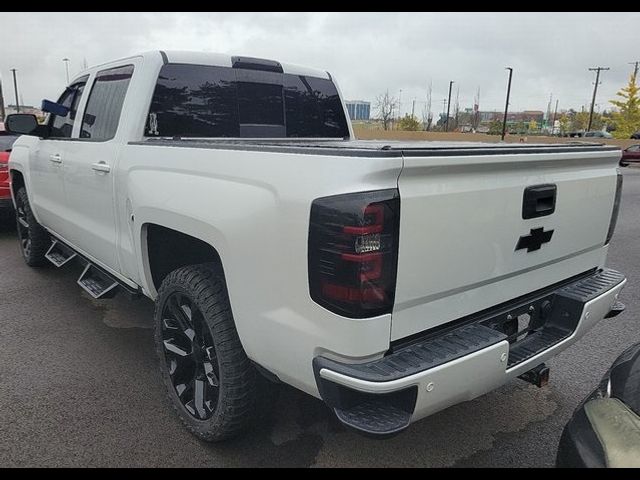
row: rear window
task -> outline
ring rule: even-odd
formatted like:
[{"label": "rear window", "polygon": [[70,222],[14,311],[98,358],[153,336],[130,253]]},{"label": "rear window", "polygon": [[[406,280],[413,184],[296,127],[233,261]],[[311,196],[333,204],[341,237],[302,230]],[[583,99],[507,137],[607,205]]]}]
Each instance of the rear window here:
[{"label": "rear window", "polygon": [[238,68],[179,64],[167,64],[161,69],[151,104],[145,130],[146,136],[175,137],[214,137],[265,138],[302,137],[313,138],[341,138],[349,136],[348,128],[342,105],[336,88],[331,80],[312,77]]}]

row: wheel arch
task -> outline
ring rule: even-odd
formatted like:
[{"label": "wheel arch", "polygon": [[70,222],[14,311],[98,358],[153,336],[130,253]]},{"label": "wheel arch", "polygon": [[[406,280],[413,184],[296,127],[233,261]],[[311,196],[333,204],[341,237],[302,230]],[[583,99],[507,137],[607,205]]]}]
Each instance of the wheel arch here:
[{"label": "wheel arch", "polygon": [[203,239],[201,235],[196,235],[190,230],[173,228],[163,224],[149,221],[141,225],[141,238],[143,273],[148,290],[155,298],[162,282],[171,271],[184,266],[210,263],[215,265],[216,271],[226,283],[225,273],[222,258],[219,250],[209,241]]}]

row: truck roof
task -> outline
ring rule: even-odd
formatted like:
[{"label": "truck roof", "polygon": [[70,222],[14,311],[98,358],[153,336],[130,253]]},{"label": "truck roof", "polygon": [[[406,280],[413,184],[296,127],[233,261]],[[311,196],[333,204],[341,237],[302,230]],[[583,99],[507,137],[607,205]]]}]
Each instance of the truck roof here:
[{"label": "truck roof", "polygon": [[[168,63],[178,63],[228,67],[232,67],[232,57],[255,58],[251,56],[235,55],[203,51],[158,50],[153,50],[92,66],[87,71],[131,58],[140,57],[154,61]],[[302,75],[328,79],[332,78],[329,73],[320,69],[312,68],[294,64],[280,62],[280,60],[259,58],[263,60],[277,61],[282,66],[284,73],[296,75]],[[86,70],[79,73],[75,76],[81,76]]]}]

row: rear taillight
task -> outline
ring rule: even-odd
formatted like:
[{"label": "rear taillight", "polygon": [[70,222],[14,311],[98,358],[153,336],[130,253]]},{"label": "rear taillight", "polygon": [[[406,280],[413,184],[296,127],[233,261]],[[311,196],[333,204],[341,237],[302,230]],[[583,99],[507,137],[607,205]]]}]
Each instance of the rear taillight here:
[{"label": "rear taillight", "polygon": [[391,312],[394,302],[396,278],[400,206],[399,193],[397,189],[340,195],[317,199],[312,203],[308,249],[308,261],[310,293],[313,300],[333,312],[347,317],[358,318],[370,317]]},{"label": "rear taillight", "polygon": [[618,171],[617,175],[617,179],[615,196],[613,208],[608,231],[605,243],[606,246],[610,241],[614,233],[618,217],[621,198],[622,189],[623,181],[623,175]]},{"label": "rear taillight", "polygon": [[7,152],[0,152],[0,172],[6,172],[8,169],[9,153]]}]

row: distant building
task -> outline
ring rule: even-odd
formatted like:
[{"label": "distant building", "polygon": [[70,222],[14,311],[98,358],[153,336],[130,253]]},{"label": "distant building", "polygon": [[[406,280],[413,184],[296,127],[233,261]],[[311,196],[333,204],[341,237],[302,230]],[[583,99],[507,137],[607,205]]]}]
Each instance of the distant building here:
[{"label": "distant building", "polygon": [[362,101],[358,100],[352,101],[347,100],[345,103],[351,120],[363,120],[367,121],[370,120],[370,102]]}]

